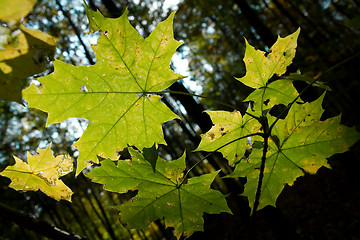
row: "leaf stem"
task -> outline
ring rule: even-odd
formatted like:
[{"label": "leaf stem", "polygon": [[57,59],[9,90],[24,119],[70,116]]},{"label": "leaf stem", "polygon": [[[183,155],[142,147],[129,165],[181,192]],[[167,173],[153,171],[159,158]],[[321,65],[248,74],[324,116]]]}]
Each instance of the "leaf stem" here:
[{"label": "leaf stem", "polygon": [[292,102],[282,111],[276,119],[271,125],[270,127],[269,127],[267,119],[265,116],[259,119],[262,121],[259,121],[261,124],[264,132],[263,137],[264,139],[263,152],[261,160],[259,177],[256,191],[255,196],[255,198],[251,215],[252,217],[257,210],[257,209],[260,203],[261,189],[263,181],[265,165],[266,160],[266,156],[268,149],[268,141],[270,136],[271,138],[271,133],[272,129],[279,120],[282,115],[289,109],[290,109],[293,104],[303,95],[305,91],[309,88],[317,81],[318,81],[318,78],[315,78],[310,84],[306,86]]},{"label": "leaf stem", "polygon": [[251,215],[254,215],[258,207],[260,202],[261,190],[264,174],[265,164],[266,160],[266,156],[268,149],[268,140],[271,135],[271,131],[269,127],[268,121],[266,117],[262,117],[260,122],[262,126],[264,132],[263,134],[264,142],[263,149],[263,153],[261,159],[260,171],[259,176],[257,187],[255,195],[253,210]]},{"label": "leaf stem", "polygon": [[[239,111],[240,110],[236,108],[236,106],[214,99],[207,96],[197,94],[193,93],[177,91],[167,90],[169,91],[154,92],[154,94],[162,94],[166,93],[175,94],[183,95],[197,97],[201,98],[208,99],[212,100],[222,105]],[[149,92],[150,94],[153,92]]]},{"label": "leaf stem", "polygon": [[248,137],[257,136],[263,136],[263,133],[252,133],[254,134],[249,134],[235,139],[225,144],[213,151],[209,153],[205,156],[202,158],[196,163],[191,167],[189,169],[185,174],[180,183],[178,186],[179,188],[182,185],[187,178],[192,169],[194,168],[207,158],[213,154],[217,151],[235,142]]},{"label": "leaf stem", "polygon": [[[175,94],[183,95],[197,97],[206,99],[210,99],[224,106],[234,109],[238,111],[240,111],[236,106],[229,104],[226,103],[209,97],[197,94],[185,92],[177,91],[168,90],[170,91],[152,92],[147,92],[150,94],[154,93],[155,94],[162,94],[166,93]],[[252,114],[247,111],[244,113],[254,118],[255,119],[259,120],[259,117],[256,116]]]},{"label": "leaf stem", "polygon": [[260,117],[258,117],[252,114],[247,111],[244,113],[248,115],[251,117],[252,117],[257,120],[260,121]]},{"label": "leaf stem", "polygon": [[327,69],[327,70],[322,73],[320,73],[322,74],[315,79],[317,79],[321,78],[323,76],[327,73],[342,65],[347,62],[351,60],[359,55],[360,55],[360,50],[359,52],[355,54],[340,62]]},{"label": "leaf stem", "polygon": [[259,199],[260,199],[262,183],[264,175],[265,164],[267,151],[268,149],[268,140],[269,136],[265,134],[264,139],[264,143],[263,152],[261,160],[260,171],[259,176],[258,183],[255,195],[255,199],[253,205],[253,209],[251,215],[254,215],[255,211],[256,212],[260,202]]}]

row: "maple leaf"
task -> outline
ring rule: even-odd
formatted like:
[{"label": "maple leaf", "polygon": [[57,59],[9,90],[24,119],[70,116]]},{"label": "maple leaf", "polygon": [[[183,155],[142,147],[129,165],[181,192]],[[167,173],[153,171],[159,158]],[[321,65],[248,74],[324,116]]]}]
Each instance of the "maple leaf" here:
[{"label": "maple leaf", "polygon": [[30,107],[38,108],[48,113],[47,124],[57,123],[72,117],[89,119],[89,124],[82,137],[74,145],[79,151],[79,156],[76,174],[80,173],[90,162],[98,162],[97,156],[114,159],[117,157],[117,150],[121,150],[128,145],[135,145],[139,148],[150,147],[155,143],[165,143],[162,130],[161,124],[165,122],[178,117],[160,101],[161,97],[155,94],[168,87],[183,76],[175,73],[169,67],[171,58],[175,51],[181,44],[173,38],[173,30],[172,25],[175,12],[157,26],[147,39],[142,38],[129,22],[126,13],[117,19],[109,19],[102,16],[100,12],[94,12],[85,7],[89,19],[91,32],[99,30],[100,34],[97,45],[92,47],[98,60],[95,65],[77,67],[58,61],[54,61],[55,72],[38,80],[43,84],[39,90],[34,84],[22,92]]},{"label": "maple leaf", "polygon": [[132,149],[128,149],[133,159],[122,161],[118,161],[116,166],[113,161],[107,160],[101,161],[101,166],[92,170],[87,176],[91,178],[93,182],[104,184],[104,189],[110,191],[121,193],[125,193],[130,190],[138,190],[138,194],[134,198],[118,207],[122,222],[126,223],[129,228],[146,229],[150,223],[157,219],[165,218],[165,223],[166,227],[174,227],[175,231],[175,235],[179,238],[182,234],[189,236],[196,231],[203,231],[203,220],[202,216],[204,212],[212,214],[223,212],[232,213],[227,206],[225,198],[220,192],[210,189],[210,185],[219,171],[191,178],[184,184],[182,184],[183,172],[185,168],[185,155],[178,160],[168,161],[158,157],[155,172],[149,161],[145,159],[143,155]]},{"label": "maple leaf", "polygon": [[244,101],[254,101],[254,106],[252,114],[259,116],[263,114],[265,110],[269,110],[274,106],[278,104],[282,104],[287,105],[290,103],[299,95],[292,83],[292,81],[279,79],[271,83],[264,87],[257,89],[250,94]]},{"label": "maple leaf", "polygon": [[[340,124],[340,116],[331,118],[324,121],[319,121],[323,111],[321,106],[325,93],[318,99],[310,103],[300,104],[296,103],[292,105],[287,116],[284,120],[279,119],[272,131],[266,158],[263,181],[261,188],[260,204],[258,210],[268,205],[275,205],[276,200],[279,195],[286,184],[292,185],[295,180],[306,173],[315,174],[320,167],[329,167],[326,158],[338,153],[347,152],[349,148],[360,139],[360,135],[355,129],[344,126]],[[243,195],[249,197],[250,206],[253,206],[260,170],[261,158],[263,153],[263,149],[254,149],[252,153],[247,161],[242,161],[236,165],[235,171],[226,177],[247,177],[247,181]],[[274,122],[276,118],[269,116],[270,124]]]},{"label": "maple leaf", "polygon": [[260,116],[262,115],[263,111],[270,109],[277,104],[281,104],[288,105],[294,98],[298,96],[298,93],[292,84],[292,81],[286,80],[280,80],[272,82],[268,82],[274,75],[281,76],[286,72],[287,67],[291,64],[296,52],[297,43],[297,39],[300,32],[300,28],[296,32],[284,38],[279,37],[274,45],[270,48],[269,53],[257,50],[246,41],[246,49],[244,59],[246,70],[246,75],[241,78],[235,78],[244,84],[255,89],[244,101],[254,101],[254,111],[253,115]]},{"label": "maple leaf", "polygon": [[[224,158],[228,159],[230,165],[233,165],[243,157],[247,148],[250,148],[251,142],[246,138],[240,139],[237,141],[235,140],[239,138],[259,131],[261,126],[259,122],[253,118],[246,115],[243,118],[239,111],[230,112],[222,111],[206,111],[210,116],[214,124],[212,128],[206,133],[201,135],[202,139],[199,146],[195,151],[214,151],[218,149],[222,153]],[[230,142],[234,142],[230,144]],[[225,145],[225,147],[221,147]]]},{"label": "maple leaf", "polygon": [[73,194],[70,188],[65,185],[59,178],[73,171],[73,159],[64,155],[60,155],[56,157],[53,156],[50,148],[51,144],[45,149],[38,149],[38,154],[36,155],[27,154],[28,163],[26,163],[20,159],[14,156],[16,163],[12,166],[8,166],[4,171],[0,172],[0,175],[10,178],[12,183],[8,186],[16,190],[27,191],[35,191],[40,190],[47,195],[57,200],[64,199],[71,202],[71,195]]},{"label": "maple leaf", "polygon": [[282,38],[279,36],[276,42],[270,49],[268,54],[262,51],[257,50],[253,47],[246,41],[246,49],[244,59],[245,64],[246,68],[246,75],[241,78],[235,78],[249,87],[259,89],[257,88],[265,87],[269,79],[276,73],[279,77],[286,72],[287,67],[291,64],[293,59],[295,55],[297,43],[297,39],[300,32],[300,27],[296,32],[284,38]]}]

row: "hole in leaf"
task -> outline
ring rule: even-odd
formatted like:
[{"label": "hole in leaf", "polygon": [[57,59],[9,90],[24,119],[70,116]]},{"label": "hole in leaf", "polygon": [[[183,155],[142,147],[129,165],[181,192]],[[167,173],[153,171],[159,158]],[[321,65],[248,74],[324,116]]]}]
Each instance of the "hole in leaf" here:
[{"label": "hole in leaf", "polygon": [[271,83],[279,79],[279,78],[275,73],[268,81],[266,84],[267,87],[270,83]]},{"label": "hole in leaf", "polygon": [[264,101],[265,106],[269,106],[268,105],[270,101],[270,99],[268,99]]},{"label": "hole in leaf", "polygon": [[129,152],[128,147],[126,147],[122,150],[118,150],[117,153],[119,156],[119,160],[123,160],[130,159],[132,158]]},{"label": "hole in leaf", "polygon": [[87,87],[85,85],[81,87],[80,91],[81,91],[85,93],[89,92],[88,91]]},{"label": "hole in leaf", "polygon": [[[313,87],[313,86],[309,88],[301,95],[301,99],[306,102],[310,102],[314,101],[319,98],[322,93],[323,93],[323,89],[317,88],[319,87]],[[308,85],[308,83],[301,81],[293,81],[293,84],[296,89],[299,93],[303,91]]]},{"label": "hole in leaf", "polygon": [[273,106],[269,113],[270,113],[270,115],[277,117],[281,118],[279,119],[284,119],[286,116],[288,112],[288,110],[284,111],[286,108],[286,106],[282,104],[277,105]]}]

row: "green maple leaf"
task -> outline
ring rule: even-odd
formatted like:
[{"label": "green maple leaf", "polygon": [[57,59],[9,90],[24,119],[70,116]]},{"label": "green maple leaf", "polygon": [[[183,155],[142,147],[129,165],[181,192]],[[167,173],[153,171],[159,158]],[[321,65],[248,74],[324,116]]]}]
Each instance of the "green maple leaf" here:
[{"label": "green maple leaf", "polygon": [[122,222],[126,223],[129,228],[146,229],[150,223],[157,219],[165,218],[165,223],[167,227],[173,227],[178,238],[183,234],[189,236],[194,232],[203,230],[203,220],[202,216],[204,212],[212,214],[223,212],[232,213],[227,206],[225,198],[220,192],[210,189],[210,185],[219,171],[191,178],[185,184],[181,184],[184,168],[185,170],[185,156],[173,161],[166,161],[158,156],[155,173],[150,162],[141,154],[132,149],[128,149],[132,156],[132,160],[118,161],[116,166],[111,160],[105,160],[101,162],[101,166],[92,170],[87,176],[93,179],[92,181],[103,184],[105,190],[121,193],[124,193],[130,190],[138,190],[138,194],[134,198],[118,207]]},{"label": "green maple leaf", "polygon": [[98,162],[97,156],[114,159],[117,157],[117,150],[121,150],[128,145],[135,145],[139,148],[150,147],[155,143],[165,143],[162,130],[161,124],[178,117],[160,101],[161,97],[155,94],[164,89],[183,77],[173,72],[169,67],[171,58],[175,51],[181,44],[173,38],[173,30],[172,25],[175,12],[157,26],[147,39],[142,38],[129,22],[126,13],[117,19],[109,19],[104,17],[98,12],[94,12],[86,8],[92,32],[99,30],[101,35],[96,46],[92,46],[97,58],[97,64],[90,66],[81,66],[77,67],[58,61],[54,61],[55,72],[38,80],[42,83],[40,89],[33,85],[24,90],[23,94],[30,107],[38,108],[48,113],[47,124],[57,123],[72,117],[89,119],[89,124],[82,137],[74,145],[79,151],[78,164],[76,174],[80,173],[90,162]]},{"label": "green maple leaf", "polygon": [[296,52],[297,40],[300,30],[299,28],[296,32],[284,38],[282,38],[279,36],[276,42],[270,49],[268,54],[262,51],[257,50],[253,47],[246,41],[246,49],[244,59],[245,64],[246,68],[246,75],[241,78],[235,78],[249,87],[259,89],[257,88],[265,87],[271,77],[275,74],[279,76],[283,75],[286,71],[287,67],[291,64]]},{"label": "green maple leaf", "polygon": [[14,157],[16,162],[14,166],[8,166],[4,171],[0,172],[1,175],[11,179],[10,187],[16,190],[27,191],[35,191],[40,190],[47,195],[57,200],[64,199],[71,202],[71,195],[73,194],[70,188],[65,185],[59,178],[73,171],[73,159],[64,155],[60,155],[56,157],[53,156],[50,148],[51,144],[45,149],[38,149],[38,154],[36,155],[27,154],[28,164],[16,157]]},{"label": "green maple leaf", "polygon": [[[325,93],[317,100],[310,103],[301,104],[295,103],[290,109],[288,114],[284,120],[279,120],[274,127],[272,131],[266,158],[263,182],[262,182],[259,210],[267,205],[274,205],[285,184],[292,185],[295,180],[306,173],[315,174],[321,166],[329,167],[326,158],[338,153],[347,152],[349,148],[360,139],[360,135],[355,129],[344,126],[340,124],[340,116],[331,118],[324,121],[319,121],[323,111],[321,106]],[[237,165],[235,171],[227,177],[247,177],[247,181],[243,195],[249,197],[250,206],[253,206],[260,170],[261,158],[263,153],[263,149],[253,149],[252,153],[247,161],[242,161]],[[270,124],[275,121],[274,117],[269,116]]]},{"label": "green maple leaf", "polygon": [[286,80],[277,80],[272,82],[266,86],[261,88],[257,89],[250,94],[244,101],[254,101],[254,110],[253,114],[257,116],[261,116],[264,111],[271,109],[274,105],[281,104],[287,105],[290,103],[299,95],[292,83],[292,81]]},{"label": "green maple leaf", "polygon": [[[196,151],[213,151],[217,150],[221,152],[224,158],[228,159],[230,165],[233,165],[243,157],[247,148],[250,148],[250,144],[249,139],[245,138],[235,141],[239,138],[259,131],[261,126],[260,123],[253,118],[246,115],[243,118],[239,111],[230,112],[222,111],[206,111],[210,116],[214,124],[212,128],[206,133],[201,135],[202,140]],[[230,144],[230,142],[234,142]],[[225,147],[221,147],[225,145]]]},{"label": "green maple leaf", "polygon": [[298,93],[292,84],[292,81],[286,80],[280,80],[269,83],[269,79],[275,75],[280,76],[286,72],[287,67],[291,64],[296,52],[297,43],[297,39],[300,32],[300,28],[296,32],[284,38],[278,37],[277,41],[270,49],[268,54],[265,52],[257,50],[246,41],[246,49],[244,59],[246,70],[246,74],[244,77],[236,79],[248,86],[256,89],[244,101],[253,101],[255,104],[254,108],[255,112],[254,115],[261,116],[264,110],[270,109],[277,104],[289,104],[294,98],[298,96]]}]

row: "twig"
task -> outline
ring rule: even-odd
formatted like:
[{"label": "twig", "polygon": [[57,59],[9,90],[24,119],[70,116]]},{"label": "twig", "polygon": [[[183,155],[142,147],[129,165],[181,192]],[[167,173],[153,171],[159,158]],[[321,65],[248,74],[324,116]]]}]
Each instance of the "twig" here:
[{"label": "twig", "polygon": [[88,51],[87,45],[83,42],[80,31],[79,30],[74,23],[71,18],[71,17],[68,12],[65,11],[62,6],[59,0],[56,0],[56,2],[60,10],[64,15],[67,19],[70,25],[73,29],[81,45],[83,46],[86,57],[91,65],[95,64],[89,50]]},{"label": "twig", "polygon": [[263,134],[261,133],[252,133],[254,134],[249,134],[235,139],[225,144],[213,151],[209,153],[205,156],[202,158],[196,163],[187,171],[182,179],[182,180],[178,186],[178,188],[183,184],[191,170],[207,158],[219,150],[235,142],[248,137],[257,136],[263,136]]}]

